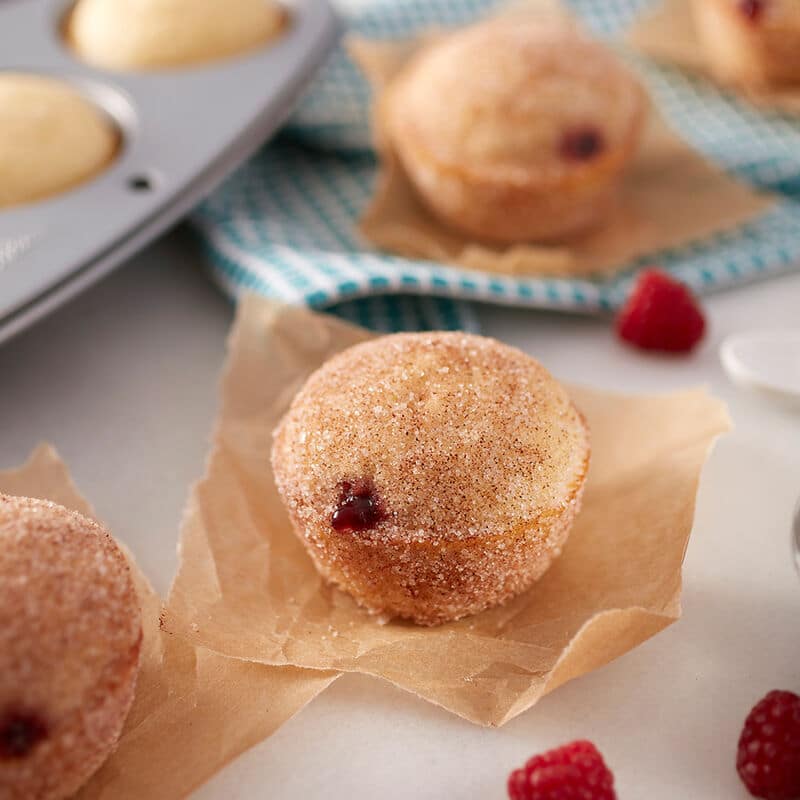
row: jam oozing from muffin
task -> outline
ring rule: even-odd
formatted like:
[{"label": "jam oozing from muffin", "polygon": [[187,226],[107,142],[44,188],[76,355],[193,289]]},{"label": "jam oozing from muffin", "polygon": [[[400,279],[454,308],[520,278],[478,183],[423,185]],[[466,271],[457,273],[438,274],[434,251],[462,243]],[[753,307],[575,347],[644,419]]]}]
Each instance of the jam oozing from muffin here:
[{"label": "jam oozing from muffin", "polygon": [[357,482],[344,481],[339,485],[340,493],[338,504],[331,518],[331,524],[334,529],[340,532],[359,532],[373,529],[384,516],[378,496],[372,483],[366,480]]},{"label": "jam oozing from muffin", "polygon": [[16,710],[11,710],[0,716],[0,760],[22,758],[32,751],[37,744],[47,736],[47,726],[42,718],[34,713]]},{"label": "jam oozing from muffin", "polygon": [[566,131],[561,138],[560,147],[560,154],[565,159],[573,161],[587,161],[598,155],[605,147],[605,142],[602,132],[593,126],[587,125]]},{"label": "jam oozing from muffin", "polygon": [[766,4],[765,0],[739,0],[738,5],[740,12],[744,16],[751,22],[755,23],[759,21],[765,10]]}]

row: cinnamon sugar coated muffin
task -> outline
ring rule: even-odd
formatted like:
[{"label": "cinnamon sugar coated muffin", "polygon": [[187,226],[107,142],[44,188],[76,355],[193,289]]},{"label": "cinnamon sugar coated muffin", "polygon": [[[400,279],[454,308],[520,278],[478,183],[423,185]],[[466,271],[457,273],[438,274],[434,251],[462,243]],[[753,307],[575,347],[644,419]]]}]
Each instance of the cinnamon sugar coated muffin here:
[{"label": "cinnamon sugar coated muffin", "polygon": [[140,609],[127,561],[105,528],[81,515],[46,501],[0,495],[0,800],[58,800],[72,795],[108,756],[115,746],[134,695],[142,633]]},{"label": "cinnamon sugar coated muffin", "polygon": [[587,39],[563,21],[537,19],[525,14],[483,22],[443,37],[412,59],[386,91],[379,111],[390,146],[397,154],[422,200],[443,222],[469,236],[500,243],[562,240],[600,224],[612,208],[620,177],[637,150],[646,110],[645,98],[636,80],[619,61],[601,45]]},{"label": "cinnamon sugar coated muffin", "polygon": [[72,48],[83,60],[101,67],[118,70],[145,70],[177,67],[211,61],[244,53],[266,44],[278,36],[286,25],[286,14],[282,5],[274,0],[79,0],[66,21],[66,37]]},{"label": "cinnamon sugar coated muffin", "polygon": [[559,554],[579,508],[589,457],[587,425],[559,383],[537,362],[520,351],[487,338],[461,333],[427,333],[384,336],[348,349],[327,362],[307,380],[276,431],[272,455],[276,483],[298,536],[303,540],[319,572],[370,611],[432,625],[458,619],[503,602],[528,588]]},{"label": "cinnamon sugar coated muffin", "polygon": [[40,75],[2,71],[0,75],[0,209],[41,200],[72,188],[90,179],[107,167],[115,156],[119,146],[119,135],[112,122],[75,88],[65,81]]},{"label": "cinnamon sugar coated muffin", "polygon": [[762,88],[777,87],[788,84],[800,84],[800,2],[796,0],[692,0],[696,27],[711,67],[720,80],[746,87]]}]

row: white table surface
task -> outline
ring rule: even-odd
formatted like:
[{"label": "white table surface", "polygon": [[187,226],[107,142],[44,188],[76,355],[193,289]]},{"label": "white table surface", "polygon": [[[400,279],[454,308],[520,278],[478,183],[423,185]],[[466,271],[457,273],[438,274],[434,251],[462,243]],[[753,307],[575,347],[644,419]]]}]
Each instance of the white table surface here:
[{"label": "white table surface", "polygon": [[[607,321],[487,307],[479,312],[485,332],[526,349],[567,380],[615,389],[652,392],[705,383],[729,403],[737,430],[719,442],[703,476],[695,527],[685,566],[684,616],[677,624],[616,662],[562,688],[498,731],[476,727],[374,678],[345,676],[269,739],[231,765],[195,795],[199,799],[302,798],[312,800],[379,797],[383,800],[503,799],[506,774],[533,753],[580,736],[594,739],[616,772],[620,800],[733,800],[746,797],[733,768],[736,738],[750,705],[770,688],[800,689],[799,582],[791,564],[788,540],[791,511],[800,489],[800,415],[732,386],[721,371],[715,351],[724,335],[750,327],[799,324],[800,274],[719,295],[707,300],[711,334],[699,352],[689,359],[652,358],[626,349],[613,338]],[[18,465],[40,439],[53,442],[68,462],[80,486],[118,537],[130,546],[159,591],[166,591],[174,569],[176,532],[189,485],[201,475],[216,402],[217,382],[233,308],[208,282],[189,241],[178,232],[156,245],[56,314],[0,348],[0,467]]]}]

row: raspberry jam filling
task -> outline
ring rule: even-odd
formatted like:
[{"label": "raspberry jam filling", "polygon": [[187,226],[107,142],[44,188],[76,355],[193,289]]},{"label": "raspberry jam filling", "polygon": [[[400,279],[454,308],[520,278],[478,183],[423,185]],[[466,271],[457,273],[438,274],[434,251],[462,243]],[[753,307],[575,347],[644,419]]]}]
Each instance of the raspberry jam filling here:
[{"label": "raspberry jam filling", "polygon": [[765,0],[738,0],[738,6],[740,13],[750,21],[755,23],[760,19],[765,9],[766,4]]},{"label": "raspberry jam filling", "polygon": [[587,161],[600,154],[605,147],[605,141],[602,132],[595,127],[587,125],[564,132],[560,144],[560,154],[564,159],[574,161]]},{"label": "raspberry jam filling", "polygon": [[345,480],[339,485],[340,493],[338,504],[331,518],[331,525],[337,532],[359,532],[373,529],[384,516],[381,505],[373,484],[368,481],[351,482]]},{"label": "raspberry jam filling", "polygon": [[47,737],[47,727],[43,719],[34,713],[13,710],[0,715],[0,760],[9,759],[23,758],[42,740]]}]

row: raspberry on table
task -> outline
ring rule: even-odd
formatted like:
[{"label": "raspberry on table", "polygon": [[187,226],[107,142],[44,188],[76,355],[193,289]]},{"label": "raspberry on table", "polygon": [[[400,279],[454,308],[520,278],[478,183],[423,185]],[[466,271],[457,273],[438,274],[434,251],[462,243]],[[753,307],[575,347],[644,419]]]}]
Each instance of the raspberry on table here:
[{"label": "raspberry on table", "polygon": [[528,759],[525,766],[512,772],[508,780],[508,795],[511,800],[616,800],[613,775],[606,765],[601,754],[591,742],[578,740]]},{"label": "raspberry on table", "polygon": [[775,690],[770,692],[754,706],[747,717],[739,740],[736,765],[740,777],[751,794],[763,800],[798,800],[800,796],[800,697],[792,692]]},{"label": "raspberry on table", "polygon": [[699,304],[687,287],[663,271],[656,269],[647,269],[640,274],[626,303],[617,316],[616,327],[618,335],[624,340],[641,349],[671,352],[687,352],[694,348],[704,335],[705,321]]}]

